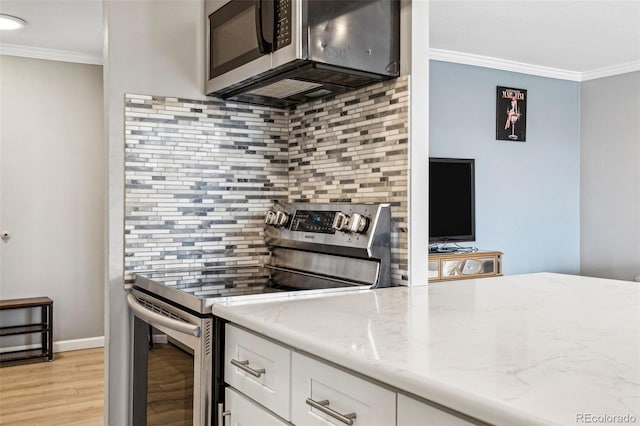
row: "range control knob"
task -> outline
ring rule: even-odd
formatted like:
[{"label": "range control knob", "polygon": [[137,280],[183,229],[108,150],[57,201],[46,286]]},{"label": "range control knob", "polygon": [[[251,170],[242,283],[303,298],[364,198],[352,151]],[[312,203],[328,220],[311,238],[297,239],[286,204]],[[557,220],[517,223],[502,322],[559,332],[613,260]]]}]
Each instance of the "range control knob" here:
[{"label": "range control knob", "polygon": [[343,213],[339,212],[337,212],[334,217],[334,222],[333,220],[332,228],[338,231],[348,232],[349,230],[349,221],[350,217],[347,215]]},{"label": "range control knob", "polygon": [[276,212],[270,210],[266,212],[264,220],[264,223],[268,225],[274,225],[276,220]]},{"label": "range control knob", "polygon": [[275,221],[274,226],[278,227],[282,227],[286,225],[288,221],[289,217],[290,216],[286,213],[282,211],[277,211],[275,214]]},{"label": "range control knob", "polygon": [[367,229],[369,221],[368,218],[357,213],[354,213],[350,220],[349,227],[349,231],[355,233],[364,233]]},{"label": "range control knob", "polygon": [[333,229],[347,233],[363,233],[367,230],[369,223],[369,219],[361,214],[355,213],[351,216],[344,213],[339,212],[335,214],[334,219],[332,226]]}]

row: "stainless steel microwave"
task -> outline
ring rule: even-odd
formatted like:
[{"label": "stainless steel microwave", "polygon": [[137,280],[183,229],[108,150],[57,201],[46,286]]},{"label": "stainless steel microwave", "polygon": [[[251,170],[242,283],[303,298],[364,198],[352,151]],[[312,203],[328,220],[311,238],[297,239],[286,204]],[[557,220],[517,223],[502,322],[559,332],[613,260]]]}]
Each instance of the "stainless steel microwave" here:
[{"label": "stainless steel microwave", "polygon": [[220,98],[286,108],[307,101],[355,89],[377,81],[393,78],[399,76],[400,26],[400,6],[398,0],[206,0],[207,32],[207,71],[206,94]]}]

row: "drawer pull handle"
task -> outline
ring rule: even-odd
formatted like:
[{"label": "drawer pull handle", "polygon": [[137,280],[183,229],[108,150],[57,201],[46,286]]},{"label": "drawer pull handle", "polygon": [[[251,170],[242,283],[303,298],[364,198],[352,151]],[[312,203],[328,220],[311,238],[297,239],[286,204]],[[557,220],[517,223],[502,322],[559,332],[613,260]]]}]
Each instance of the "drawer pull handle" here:
[{"label": "drawer pull handle", "polygon": [[235,366],[257,378],[261,377],[261,375],[266,373],[266,369],[254,369],[248,366],[249,362],[248,360],[243,361],[239,361],[234,359],[231,359],[231,364]]},{"label": "drawer pull handle", "polygon": [[353,419],[357,418],[356,417],[356,413],[342,414],[336,411],[329,408],[329,400],[316,401],[310,398],[307,398],[305,403],[316,409],[350,426],[354,424]]},{"label": "drawer pull handle", "polygon": [[220,403],[218,405],[218,425],[220,426],[224,426],[224,417],[229,416],[231,415],[231,411],[224,411],[224,404]]}]

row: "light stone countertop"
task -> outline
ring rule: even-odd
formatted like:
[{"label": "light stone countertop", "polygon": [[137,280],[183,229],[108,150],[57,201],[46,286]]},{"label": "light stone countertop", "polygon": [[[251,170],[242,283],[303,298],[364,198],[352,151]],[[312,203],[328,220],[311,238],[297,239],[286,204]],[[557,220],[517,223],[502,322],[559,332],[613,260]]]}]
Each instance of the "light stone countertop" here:
[{"label": "light stone countertop", "polygon": [[577,415],[635,416],[635,424],[640,424],[640,283],[545,273],[434,283],[427,286],[401,287],[297,298],[290,296],[283,300],[235,302],[213,305],[214,314],[259,333],[387,384],[489,423],[502,425],[579,423]]}]

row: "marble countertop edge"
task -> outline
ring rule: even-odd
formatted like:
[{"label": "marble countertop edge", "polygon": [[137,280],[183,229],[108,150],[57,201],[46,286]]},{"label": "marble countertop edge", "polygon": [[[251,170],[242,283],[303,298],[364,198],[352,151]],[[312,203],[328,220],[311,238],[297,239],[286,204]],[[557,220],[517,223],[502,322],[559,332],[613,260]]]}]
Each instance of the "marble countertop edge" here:
[{"label": "marble countertop edge", "polygon": [[640,339],[640,287],[639,283],[552,273],[536,273],[504,277],[465,280],[429,285],[300,296],[262,301],[220,303],[212,306],[215,315],[309,355],[400,391],[489,424],[510,426],[517,425],[577,424],[579,414],[592,413],[639,416],[636,402],[640,393]]},{"label": "marble countertop edge", "polygon": [[[403,392],[435,403],[487,423],[498,425],[552,425],[556,424],[535,415],[513,409],[500,401],[479,397],[459,388],[453,387],[439,381],[423,377],[418,377],[409,372],[384,363],[369,363],[332,349],[312,336],[285,331],[268,323],[237,314],[231,305],[222,304],[213,306],[213,314],[286,345],[295,350],[332,363],[397,389]],[[332,297],[330,293],[315,297]]]}]

